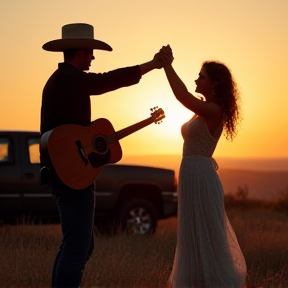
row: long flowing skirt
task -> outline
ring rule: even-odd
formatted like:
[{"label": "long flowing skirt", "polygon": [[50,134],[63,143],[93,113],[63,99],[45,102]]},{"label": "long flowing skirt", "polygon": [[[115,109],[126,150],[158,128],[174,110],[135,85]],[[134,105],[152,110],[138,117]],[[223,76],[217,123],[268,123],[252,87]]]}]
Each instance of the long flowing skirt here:
[{"label": "long flowing skirt", "polygon": [[176,288],[240,288],[244,287],[246,275],[246,264],[233,229],[226,215],[224,204],[224,196],[222,184],[216,171],[217,165],[214,159],[208,157],[194,156],[189,156],[182,159],[179,175],[179,191],[177,237],[177,243],[174,261],[172,271],[169,280],[171,287]]}]

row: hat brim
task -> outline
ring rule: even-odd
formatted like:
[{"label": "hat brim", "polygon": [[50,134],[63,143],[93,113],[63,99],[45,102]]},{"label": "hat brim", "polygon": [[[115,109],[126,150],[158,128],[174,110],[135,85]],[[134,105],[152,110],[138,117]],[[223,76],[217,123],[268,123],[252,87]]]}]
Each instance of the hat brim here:
[{"label": "hat brim", "polygon": [[102,41],[94,39],[83,39],[79,38],[81,39],[59,39],[50,41],[44,44],[42,47],[44,50],[54,52],[59,52],[63,51],[67,49],[78,49],[76,48],[83,49],[94,49],[101,50],[112,51],[112,47],[106,43]]}]

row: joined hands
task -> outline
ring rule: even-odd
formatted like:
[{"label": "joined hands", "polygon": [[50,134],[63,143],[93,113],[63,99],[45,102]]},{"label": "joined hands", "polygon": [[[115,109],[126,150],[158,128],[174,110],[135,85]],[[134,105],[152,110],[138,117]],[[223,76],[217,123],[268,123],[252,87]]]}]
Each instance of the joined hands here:
[{"label": "joined hands", "polygon": [[156,58],[162,64],[161,68],[166,66],[167,65],[171,65],[174,59],[171,47],[169,46],[171,45],[166,45],[168,46],[162,46],[162,47],[156,55],[155,53],[154,59]]}]

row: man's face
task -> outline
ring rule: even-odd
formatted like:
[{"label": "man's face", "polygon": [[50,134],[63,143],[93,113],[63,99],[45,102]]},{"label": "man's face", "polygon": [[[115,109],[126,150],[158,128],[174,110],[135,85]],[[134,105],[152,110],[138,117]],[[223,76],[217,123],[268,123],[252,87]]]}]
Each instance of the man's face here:
[{"label": "man's face", "polygon": [[94,55],[93,54],[93,49],[81,49],[83,50],[79,50],[79,62],[81,70],[86,71],[88,71],[91,64],[91,61],[95,59]]}]

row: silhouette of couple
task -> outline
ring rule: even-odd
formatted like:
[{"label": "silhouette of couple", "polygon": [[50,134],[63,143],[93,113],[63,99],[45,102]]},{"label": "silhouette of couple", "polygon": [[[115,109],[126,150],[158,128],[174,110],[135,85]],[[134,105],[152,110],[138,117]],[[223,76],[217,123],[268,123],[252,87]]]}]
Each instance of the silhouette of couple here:
[{"label": "silhouette of couple", "polygon": [[[177,100],[187,109],[191,110],[191,119],[180,128],[184,140],[182,160],[179,175],[179,188],[177,243],[172,271],[168,281],[169,287],[218,288],[237,288],[244,287],[246,272],[246,264],[233,229],[226,215],[223,200],[224,193],[217,171],[217,164],[212,155],[223,132],[227,139],[233,139],[237,133],[237,125],[241,119],[237,86],[227,66],[222,63],[214,61],[204,61],[196,81],[196,92],[204,97],[206,101],[201,101],[190,93],[173,68],[172,63],[174,59],[171,46],[163,46],[154,56],[152,60],[142,64],[118,69],[104,73],[87,73],[94,57],[94,50],[113,51],[107,43],[95,39],[93,26],[83,23],[75,23],[62,26],[62,38],[44,43],[43,50],[64,53],[64,62],[58,64],[58,68],[49,78],[43,90],[41,112],[41,135],[61,125],[70,124],[89,126],[91,122],[90,96],[101,94],[138,83],[143,75],[155,69],[163,68],[170,86]],[[60,215],[63,239],[54,263],[52,274],[52,288],[65,288],[80,287],[83,271],[94,247],[93,229],[95,204],[94,183],[81,191],[62,186],[52,167],[44,180],[48,183],[57,203]],[[41,168],[47,166],[41,154]]]}]

